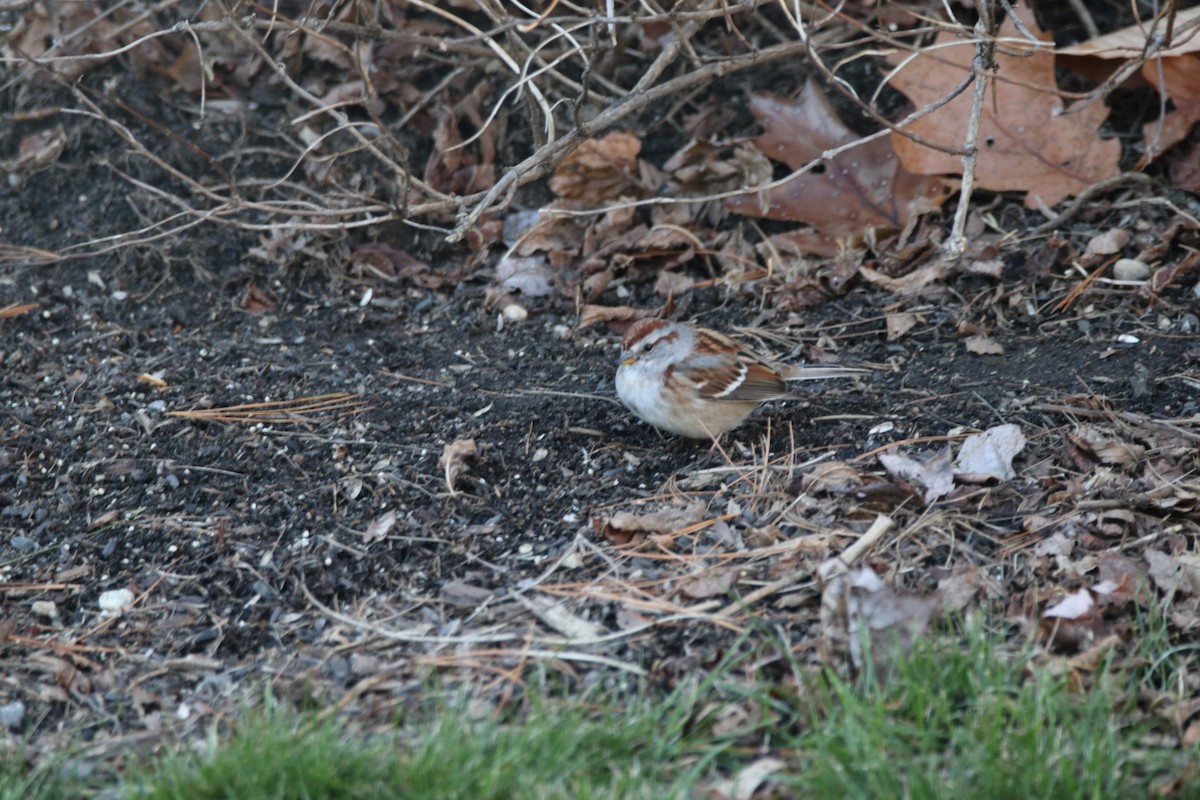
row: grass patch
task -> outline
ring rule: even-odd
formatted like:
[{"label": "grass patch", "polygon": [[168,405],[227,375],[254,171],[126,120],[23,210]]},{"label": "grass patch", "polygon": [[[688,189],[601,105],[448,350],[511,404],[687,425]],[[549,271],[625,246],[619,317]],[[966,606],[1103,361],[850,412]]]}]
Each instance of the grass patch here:
[{"label": "grass patch", "polygon": [[[1068,678],[1032,668],[1026,653],[999,654],[1001,640],[976,628],[966,632],[965,641],[948,643],[924,642],[883,679],[870,675],[853,684],[829,674],[808,680],[801,712],[772,737],[777,749],[789,753],[790,768],[775,778],[806,797],[905,798],[1112,798],[1149,797],[1200,755],[1200,748],[1188,753],[1144,746],[1142,739],[1154,724],[1133,706],[1140,674],[1099,671],[1086,691],[1073,691]],[[1194,774],[1185,796],[1198,796],[1200,782]]]},{"label": "grass patch", "polygon": [[233,731],[221,741],[211,736],[205,756],[178,749],[154,765],[142,779],[135,781],[130,797],[160,800],[171,798],[202,800],[222,798],[328,798],[334,800],[391,796],[401,785],[397,759],[384,742],[365,741],[346,734],[339,724],[321,722],[284,710],[270,702],[263,708],[245,712]]},{"label": "grass patch", "polygon": [[28,765],[23,746],[12,751],[0,750],[0,800],[58,800],[62,798],[78,798],[86,795],[86,791],[80,782],[71,780],[64,769],[62,759],[52,759],[37,765]]},{"label": "grass patch", "polygon": [[531,689],[528,707],[478,721],[467,715],[464,702],[432,705],[400,720],[392,734],[366,739],[349,733],[342,725],[271,706],[245,713],[234,730],[204,755],[182,750],[159,761],[133,783],[132,797],[156,799],[421,797],[426,798],[663,798],[696,796],[766,754],[783,760],[784,766],[769,778],[785,796],[820,798],[1143,798],[1182,775],[1177,797],[1200,796],[1200,777],[1185,770],[1200,754],[1147,745],[1142,737],[1154,723],[1125,700],[1146,675],[1108,671],[1096,676],[1089,691],[1072,691],[1066,679],[1028,670],[1026,654],[1001,653],[1002,640],[974,628],[961,640],[925,644],[883,678],[847,682],[826,671],[805,674],[803,691],[789,693],[776,681],[746,679],[745,666],[763,662],[763,647],[743,647],[718,670],[663,698],[570,698],[564,691]]},{"label": "grass patch", "polygon": [[667,785],[680,762],[687,707],[681,704],[635,701],[616,709],[577,701],[540,700],[518,718],[473,720],[464,712],[465,703],[446,704],[399,722],[396,734],[365,739],[349,734],[341,724],[271,707],[246,713],[234,732],[203,756],[180,750],[150,768],[139,780],[131,796],[148,800],[199,800],[241,797],[261,799],[413,797],[430,798],[661,798],[680,794]]}]

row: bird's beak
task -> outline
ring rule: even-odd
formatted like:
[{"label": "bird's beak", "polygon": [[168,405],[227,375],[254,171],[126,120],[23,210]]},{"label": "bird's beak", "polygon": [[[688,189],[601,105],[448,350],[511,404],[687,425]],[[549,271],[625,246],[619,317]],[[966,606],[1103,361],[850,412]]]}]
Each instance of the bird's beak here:
[{"label": "bird's beak", "polygon": [[626,366],[634,364],[637,360],[635,356],[627,355],[622,359],[621,363]]}]

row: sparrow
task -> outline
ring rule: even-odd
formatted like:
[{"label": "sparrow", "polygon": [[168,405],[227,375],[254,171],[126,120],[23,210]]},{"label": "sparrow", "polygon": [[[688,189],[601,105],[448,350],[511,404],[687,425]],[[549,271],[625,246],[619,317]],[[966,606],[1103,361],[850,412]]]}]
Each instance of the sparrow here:
[{"label": "sparrow", "polygon": [[625,332],[615,383],[618,397],[636,416],[660,429],[687,438],[716,440],[721,434],[738,426],[762,403],[790,396],[786,381],[846,377],[864,372],[853,368],[800,368],[787,371],[786,375],[737,340],[716,331],[686,323],[655,319],[640,319]]}]

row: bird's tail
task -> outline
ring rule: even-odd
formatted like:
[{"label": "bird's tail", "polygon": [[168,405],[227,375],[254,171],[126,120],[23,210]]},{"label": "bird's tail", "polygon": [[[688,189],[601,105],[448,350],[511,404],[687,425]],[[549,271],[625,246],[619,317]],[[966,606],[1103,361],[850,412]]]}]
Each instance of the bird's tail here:
[{"label": "bird's tail", "polygon": [[839,378],[850,378],[868,375],[871,371],[867,369],[837,366],[817,366],[802,365],[786,367],[781,371],[781,375],[785,381],[792,382],[797,381],[820,380]]}]

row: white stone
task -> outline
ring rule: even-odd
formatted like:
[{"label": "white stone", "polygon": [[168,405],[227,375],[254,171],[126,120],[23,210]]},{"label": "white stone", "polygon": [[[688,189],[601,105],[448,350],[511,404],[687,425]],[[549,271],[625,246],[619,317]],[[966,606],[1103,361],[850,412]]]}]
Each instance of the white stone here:
[{"label": "white stone", "polygon": [[98,604],[101,611],[108,613],[118,613],[129,608],[132,604],[134,600],[134,596],[133,592],[127,589],[117,589],[103,592],[99,597]]},{"label": "white stone", "polygon": [[1113,267],[1113,275],[1116,280],[1125,281],[1143,281],[1149,279],[1151,272],[1150,267],[1146,264],[1135,259],[1122,258],[1118,260]]}]

